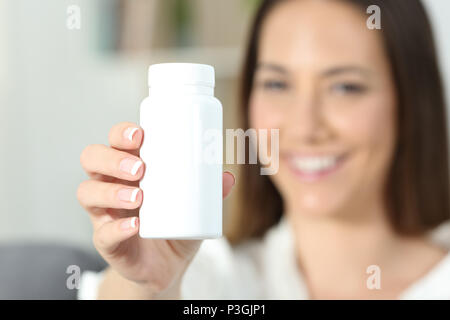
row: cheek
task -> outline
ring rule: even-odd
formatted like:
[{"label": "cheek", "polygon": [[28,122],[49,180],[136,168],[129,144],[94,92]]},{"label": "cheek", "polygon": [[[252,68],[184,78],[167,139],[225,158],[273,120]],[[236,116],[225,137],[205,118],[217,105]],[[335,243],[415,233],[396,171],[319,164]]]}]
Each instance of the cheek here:
[{"label": "cheek", "polygon": [[381,101],[375,101],[367,106],[367,110],[362,114],[358,115],[359,121],[356,122],[355,127],[355,134],[360,134],[362,141],[360,142],[365,144],[375,152],[389,153],[395,140],[395,105],[391,102],[387,100],[381,99]]},{"label": "cheek", "polygon": [[266,101],[268,99],[263,99],[262,95],[256,93],[251,96],[249,103],[249,124],[250,128],[261,129],[270,129],[274,128],[279,129],[281,126],[283,119],[283,113],[278,110],[271,104]]},{"label": "cheek", "polygon": [[372,92],[365,96],[354,99],[347,99],[343,101],[336,101],[328,103],[324,106],[324,110],[323,114],[330,128],[335,131],[341,140],[345,139],[359,145],[367,145],[383,144],[391,142],[394,138],[396,114],[396,101],[394,93],[387,87],[382,87],[377,90]]},{"label": "cheek", "polygon": [[[258,146],[257,149],[259,161],[263,164],[274,169],[275,174],[270,174],[269,177],[272,180],[277,174],[279,170],[279,152],[281,131],[281,127],[284,118],[283,111],[275,107],[273,103],[268,103],[265,98],[258,94],[255,94],[251,96],[249,103],[249,128],[256,130],[256,134]],[[265,133],[264,136],[260,134]]]},{"label": "cheek", "polygon": [[359,163],[365,171],[367,175],[371,175],[375,178],[384,174],[383,170],[389,164],[395,143],[396,137],[395,131],[396,115],[396,108],[395,101],[389,97],[379,96],[366,99],[366,100],[351,107],[347,112],[340,114],[335,114],[334,119],[330,119],[330,122],[334,123],[336,130],[345,141],[348,141],[350,146],[354,148],[358,155]]}]

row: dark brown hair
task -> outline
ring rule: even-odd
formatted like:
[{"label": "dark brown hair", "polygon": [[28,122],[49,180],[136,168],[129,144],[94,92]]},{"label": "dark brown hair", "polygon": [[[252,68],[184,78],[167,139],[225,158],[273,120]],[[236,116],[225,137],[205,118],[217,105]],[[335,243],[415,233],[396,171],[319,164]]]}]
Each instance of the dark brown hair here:
[{"label": "dark brown hair", "polygon": [[[450,218],[448,151],[445,104],[443,90],[430,23],[424,8],[419,0],[339,0],[358,6],[364,15],[369,5],[377,5],[381,9],[382,37],[394,78],[398,100],[397,113],[397,141],[385,188],[385,199],[390,223],[395,231],[402,234],[415,235],[422,234]],[[268,177],[260,175],[260,165],[241,165],[237,188],[238,197],[225,225],[225,233],[231,244],[235,245],[247,239],[261,237],[268,229],[279,221],[283,212],[283,204],[281,196]],[[264,20],[277,3],[289,0],[263,0],[256,14],[250,33],[242,70],[240,92],[240,119],[242,128],[249,129],[248,107],[258,55],[258,44],[261,30]]]}]

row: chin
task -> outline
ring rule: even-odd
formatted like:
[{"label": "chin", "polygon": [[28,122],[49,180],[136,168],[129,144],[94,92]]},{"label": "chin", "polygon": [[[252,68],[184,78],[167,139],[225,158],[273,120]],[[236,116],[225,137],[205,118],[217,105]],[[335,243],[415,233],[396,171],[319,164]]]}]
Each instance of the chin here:
[{"label": "chin", "polygon": [[290,206],[293,211],[303,216],[320,217],[329,217],[334,216],[343,211],[345,207],[345,203],[349,202],[340,197],[336,197],[336,192],[331,193],[327,192],[321,193],[300,191],[296,193],[291,195],[293,200]]},{"label": "chin", "polygon": [[355,194],[355,184],[350,182],[355,180],[349,177],[344,181],[340,179],[304,184],[293,178],[291,172],[284,167],[280,167],[279,174],[272,177],[273,182],[282,195],[284,202],[290,204],[286,206],[289,210],[304,216],[330,217],[338,214],[344,210],[357,196],[357,191]]}]

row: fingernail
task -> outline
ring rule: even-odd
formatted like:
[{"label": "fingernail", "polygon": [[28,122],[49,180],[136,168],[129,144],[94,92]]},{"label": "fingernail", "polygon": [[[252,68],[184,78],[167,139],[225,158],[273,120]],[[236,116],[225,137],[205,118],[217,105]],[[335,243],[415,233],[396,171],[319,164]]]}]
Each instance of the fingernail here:
[{"label": "fingernail", "polygon": [[123,188],[119,190],[117,194],[119,199],[123,201],[131,202],[135,202],[137,198],[137,195],[140,189],[138,188]]},{"label": "fingernail", "polygon": [[127,219],[121,223],[120,227],[124,230],[128,229],[132,229],[136,228],[137,224],[137,217],[134,217]]},{"label": "fingernail", "polygon": [[127,128],[124,132],[124,137],[130,141],[133,141],[133,137],[135,133],[139,128],[135,127],[131,127]]},{"label": "fingernail", "polygon": [[232,185],[234,186],[236,182],[235,175],[229,170],[227,170],[227,173],[231,174],[232,178],[233,176],[233,181]]},{"label": "fingernail", "polygon": [[121,170],[132,175],[136,175],[136,174],[141,166],[142,166],[143,162],[139,160],[137,160],[130,158],[124,158],[120,163],[120,170]]}]

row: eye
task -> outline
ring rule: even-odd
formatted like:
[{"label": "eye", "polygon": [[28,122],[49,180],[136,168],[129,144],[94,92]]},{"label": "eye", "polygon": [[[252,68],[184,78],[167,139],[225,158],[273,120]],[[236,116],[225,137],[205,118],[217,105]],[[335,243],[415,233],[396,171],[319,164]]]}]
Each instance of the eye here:
[{"label": "eye", "polygon": [[275,80],[265,80],[261,82],[263,89],[273,91],[279,91],[287,89],[288,87],[287,83],[285,81]]},{"label": "eye", "polygon": [[331,88],[332,91],[343,94],[358,94],[363,93],[366,89],[367,88],[363,85],[355,83],[340,83],[333,85]]}]

